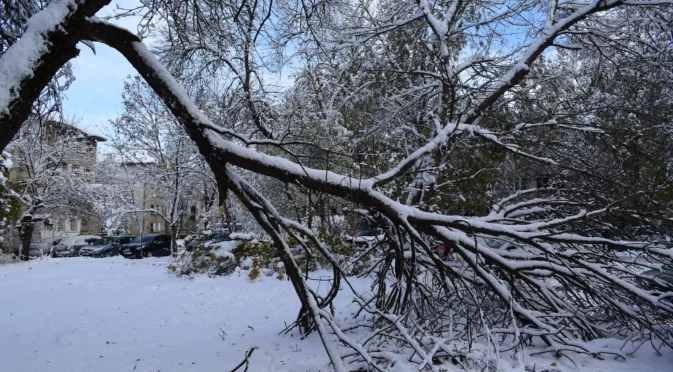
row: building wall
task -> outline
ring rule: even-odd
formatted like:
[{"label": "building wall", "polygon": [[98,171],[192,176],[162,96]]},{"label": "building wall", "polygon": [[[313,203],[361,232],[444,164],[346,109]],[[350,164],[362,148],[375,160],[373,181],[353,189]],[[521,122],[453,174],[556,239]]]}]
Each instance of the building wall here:
[{"label": "building wall", "polygon": [[[147,162],[133,162],[121,163],[118,174],[123,183],[132,187],[133,202],[138,209],[146,212],[138,212],[129,217],[130,222],[126,226],[126,230],[130,234],[134,235],[158,233],[165,234],[170,234],[170,227],[159,213],[168,216],[169,212],[166,208],[166,200],[148,195],[148,186],[142,183],[136,182],[145,171],[150,167],[155,166],[153,162],[148,160]],[[198,214],[201,210],[201,202],[195,198],[190,203],[183,216],[180,235],[194,233],[198,229]],[[150,210],[155,210],[160,213],[151,212]]]}]

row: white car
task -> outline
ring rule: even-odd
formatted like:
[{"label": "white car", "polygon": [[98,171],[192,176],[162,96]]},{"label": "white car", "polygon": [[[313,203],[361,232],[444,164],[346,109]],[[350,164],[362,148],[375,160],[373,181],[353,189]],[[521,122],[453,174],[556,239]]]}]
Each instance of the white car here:
[{"label": "white car", "polygon": [[92,235],[78,235],[64,238],[55,246],[51,249],[51,257],[70,257],[79,255],[79,250],[90,242],[95,240],[99,240],[102,238],[100,236]]},{"label": "white car", "polygon": [[[58,237],[52,237],[43,239],[37,242],[31,243],[29,249],[29,257],[40,257],[48,255],[52,247],[57,244],[60,240],[65,237],[60,236]],[[20,252],[21,247],[17,247],[15,250],[15,254],[19,255],[19,250]]]},{"label": "white car", "polygon": [[361,247],[365,247],[383,241],[385,238],[385,233],[381,230],[363,230],[358,233],[352,240],[353,245]]}]

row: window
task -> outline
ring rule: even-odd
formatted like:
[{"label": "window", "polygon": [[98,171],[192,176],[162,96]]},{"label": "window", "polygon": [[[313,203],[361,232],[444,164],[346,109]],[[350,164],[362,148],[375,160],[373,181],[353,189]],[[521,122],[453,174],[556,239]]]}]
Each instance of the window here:
[{"label": "window", "polygon": [[72,169],[74,172],[78,172],[80,170],[80,166],[76,165],[74,165],[73,164]]},{"label": "window", "polygon": [[515,192],[526,188],[526,183],[524,178],[518,177],[512,177],[514,178],[509,178],[507,181],[507,185],[509,192]]},{"label": "window", "polygon": [[162,230],[162,224],[157,222],[156,223],[152,223],[150,227],[151,232],[161,232]]},{"label": "window", "polygon": [[154,238],[154,236],[148,235],[143,235],[142,237],[140,236],[137,237],[132,240],[133,243],[147,243],[152,242],[152,241]]},{"label": "window", "polygon": [[189,219],[193,221],[195,221],[196,220],[197,208],[196,206],[191,206],[190,211],[190,215]]},{"label": "window", "polygon": [[536,187],[539,188],[546,188],[550,186],[550,176],[548,175],[543,175],[545,176],[540,176],[536,177]]}]

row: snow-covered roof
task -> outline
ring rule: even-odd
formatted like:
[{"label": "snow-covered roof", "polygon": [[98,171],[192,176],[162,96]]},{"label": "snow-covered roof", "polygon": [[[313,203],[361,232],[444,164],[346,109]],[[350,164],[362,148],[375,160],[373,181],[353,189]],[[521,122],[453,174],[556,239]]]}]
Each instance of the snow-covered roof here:
[{"label": "snow-covered roof", "polygon": [[67,127],[79,132],[83,134],[87,137],[91,138],[99,142],[103,142],[107,141],[107,138],[100,135],[88,129],[84,128],[77,124],[60,121],[49,121],[48,124],[57,127]]},{"label": "snow-covered roof", "polygon": [[69,124],[71,127],[81,132],[87,136],[99,142],[103,142],[107,141],[107,138],[88,129],[82,127],[76,124]]}]

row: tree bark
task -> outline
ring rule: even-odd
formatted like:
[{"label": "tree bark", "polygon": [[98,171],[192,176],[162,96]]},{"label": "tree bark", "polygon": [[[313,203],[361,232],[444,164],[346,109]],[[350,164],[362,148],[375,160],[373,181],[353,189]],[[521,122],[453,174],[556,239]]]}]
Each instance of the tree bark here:
[{"label": "tree bark", "polygon": [[21,241],[22,244],[20,254],[20,259],[23,261],[28,261],[29,259],[29,248],[31,243],[31,239],[29,238]]},{"label": "tree bark", "polygon": [[173,256],[173,257],[177,257],[178,252],[177,251],[177,239],[179,230],[178,226],[171,225],[171,252]]}]

